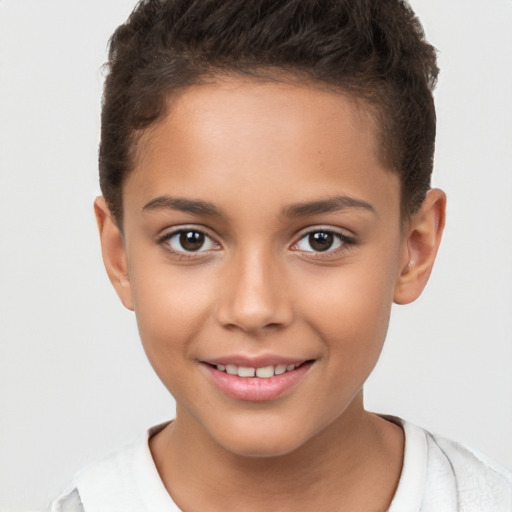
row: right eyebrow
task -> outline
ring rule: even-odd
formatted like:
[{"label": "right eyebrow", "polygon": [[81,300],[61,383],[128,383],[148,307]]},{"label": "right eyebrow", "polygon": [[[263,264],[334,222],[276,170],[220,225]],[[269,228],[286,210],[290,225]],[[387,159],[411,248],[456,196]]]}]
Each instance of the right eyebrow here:
[{"label": "right eyebrow", "polygon": [[165,195],[164,196],[160,196],[148,202],[142,209],[144,211],[167,210],[175,210],[200,215],[205,215],[222,216],[223,214],[216,206],[209,202]]},{"label": "right eyebrow", "polygon": [[283,214],[287,217],[297,217],[335,212],[346,209],[361,209],[376,214],[375,208],[368,202],[348,196],[342,195],[332,197],[324,198],[308,202],[293,204],[284,209]]}]

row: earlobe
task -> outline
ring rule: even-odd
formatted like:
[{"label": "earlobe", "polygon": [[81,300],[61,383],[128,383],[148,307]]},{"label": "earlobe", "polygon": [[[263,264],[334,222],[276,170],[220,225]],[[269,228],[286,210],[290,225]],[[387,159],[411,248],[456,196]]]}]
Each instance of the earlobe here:
[{"label": "earlobe", "polygon": [[133,305],[126,253],[123,241],[122,233],[111,215],[108,207],[104,198],[101,196],[94,201],[94,209],[99,231],[103,259],[106,270],[110,280],[122,302],[127,309],[134,310]]},{"label": "earlobe", "polygon": [[407,304],[417,299],[425,287],[430,276],[441,240],[445,222],[446,198],[445,193],[438,189],[433,189],[428,191],[424,201],[419,211],[413,215],[407,227],[406,238],[406,250],[405,259],[395,287],[394,302],[398,304]]}]

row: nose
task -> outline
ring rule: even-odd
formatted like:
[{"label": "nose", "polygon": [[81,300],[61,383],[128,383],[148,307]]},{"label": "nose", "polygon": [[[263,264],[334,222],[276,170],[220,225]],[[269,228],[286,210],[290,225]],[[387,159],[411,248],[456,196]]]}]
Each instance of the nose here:
[{"label": "nose", "polygon": [[287,326],[292,322],[293,316],[292,306],[280,262],[264,251],[249,250],[244,253],[232,258],[226,265],[226,271],[223,275],[219,302],[216,309],[217,313],[217,321],[225,328],[255,334],[270,330],[278,330]]}]

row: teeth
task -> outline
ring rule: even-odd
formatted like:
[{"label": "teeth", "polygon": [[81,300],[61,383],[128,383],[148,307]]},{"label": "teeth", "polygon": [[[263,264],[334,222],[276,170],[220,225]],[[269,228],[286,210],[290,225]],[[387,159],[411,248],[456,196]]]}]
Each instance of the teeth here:
[{"label": "teeth", "polygon": [[275,368],[274,373],[275,371],[275,375],[280,375],[286,372],[287,368],[287,366],[285,365],[277,365]]},{"label": "teeth", "polygon": [[256,370],[254,368],[246,367],[239,367],[237,372],[238,376],[243,377],[254,377],[255,375]]},{"label": "teeth", "polygon": [[270,378],[274,376],[274,367],[272,366],[266,366],[268,367],[258,368],[256,370],[256,376],[260,378]]},{"label": "teeth", "polygon": [[245,367],[227,364],[227,365],[219,364],[215,367],[220,371],[224,371],[230,375],[237,375],[240,377],[248,378],[247,377],[270,378],[276,375],[280,375],[295,369],[297,365],[293,364],[287,365],[283,365],[269,366],[257,368],[249,367]]},{"label": "teeth", "polygon": [[[238,370],[236,366],[234,365],[226,365],[226,367],[225,368],[227,373],[231,375],[236,375]],[[218,366],[217,369],[220,369]],[[221,366],[223,366],[222,364]]]}]

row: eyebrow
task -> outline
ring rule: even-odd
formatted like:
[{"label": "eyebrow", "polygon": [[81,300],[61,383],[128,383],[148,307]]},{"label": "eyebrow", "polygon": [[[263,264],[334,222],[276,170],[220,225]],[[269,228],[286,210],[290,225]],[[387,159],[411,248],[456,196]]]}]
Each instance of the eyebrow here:
[{"label": "eyebrow", "polygon": [[142,210],[144,211],[167,210],[175,210],[200,215],[208,215],[221,216],[222,212],[217,207],[211,203],[206,201],[189,199],[177,197],[170,197],[172,196],[160,196],[152,200],[145,205]]},{"label": "eyebrow", "polygon": [[294,204],[289,206],[283,210],[283,215],[287,217],[298,217],[318,214],[335,212],[347,209],[362,209],[376,214],[376,210],[371,204],[359,199],[357,199],[349,196],[340,195],[315,201]]},{"label": "eyebrow", "polygon": [[[291,218],[326,213],[330,213],[348,209],[361,209],[375,213],[376,212],[373,206],[365,201],[348,196],[339,195],[333,197],[289,205],[283,209],[282,215]],[[199,215],[223,216],[223,212],[211,202],[164,195],[156,198],[150,201],[143,207],[142,211],[171,210],[176,210],[188,213]]]}]

